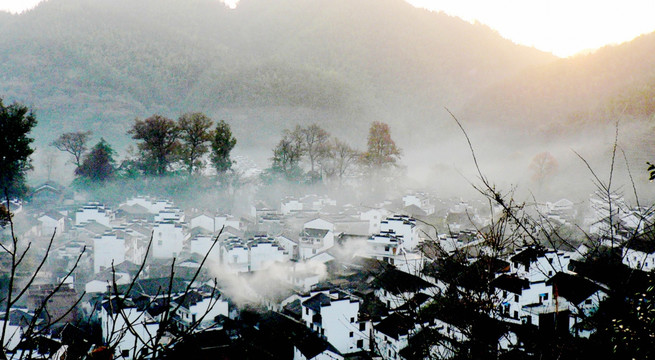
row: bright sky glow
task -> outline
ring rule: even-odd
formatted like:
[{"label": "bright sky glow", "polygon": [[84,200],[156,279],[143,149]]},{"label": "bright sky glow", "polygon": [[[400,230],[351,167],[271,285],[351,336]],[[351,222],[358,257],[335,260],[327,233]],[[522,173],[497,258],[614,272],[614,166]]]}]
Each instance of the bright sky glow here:
[{"label": "bright sky glow", "polygon": [[[583,51],[596,49],[605,45],[628,41],[642,34],[655,31],[655,0],[547,0],[405,0],[414,5],[460,17],[468,21],[479,21],[498,31],[502,36],[520,44],[531,46],[564,57]],[[0,0],[0,9],[16,13],[32,8],[42,0]],[[225,2],[228,7],[235,8],[239,0],[218,0]]]},{"label": "bright sky glow", "polygon": [[619,43],[631,40],[639,35],[655,31],[655,0],[624,0],[620,1],[596,0],[425,0],[405,0],[416,6],[444,12],[450,15],[457,16],[469,21],[479,21],[498,31],[502,36],[520,44],[526,45],[564,57],[583,51],[596,49],[606,45]]}]

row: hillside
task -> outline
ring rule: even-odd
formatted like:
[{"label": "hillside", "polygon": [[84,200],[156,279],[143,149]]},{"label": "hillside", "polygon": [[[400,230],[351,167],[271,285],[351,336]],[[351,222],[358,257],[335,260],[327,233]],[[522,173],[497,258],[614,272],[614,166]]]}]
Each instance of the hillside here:
[{"label": "hillside", "polygon": [[319,121],[332,131],[350,133],[349,128],[364,131],[372,119],[390,121],[399,131],[421,125],[443,111],[442,107],[459,108],[474,94],[525,69],[546,64],[556,59],[551,55],[513,44],[485,26],[471,24],[456,18],[415,8],[401,0],[278,0],[242,0],[234,11],[213,0],[125,0],[103,1],[75,0],[48,0],[33,10],[20,15],[0,16],[0,96],[9,101],[23,102],[36,108],[40,123],[35,133],[44,143],[64,131],[88,129],[120,144],[126,141],[125,130],[135,117],[146,117],[156,112],[175,118],[183,111],[199,110],[230,121],[239,135],[254,138],[300,122]]},{"label": "hillside", "polygon": [[560,60],[538,67],[526,70],[509,79],[500,82],[486,89],[471,100],[467,106],[467,116],[483,122],[494,121],[500,124],[521,127],[530,132],[539,133],[559,132],[564,127],[581,126],[586,124],[597,125],[601,123],[614,122],[620,114],[637,116],[652,115],[653,98],[648,99],[655,81],[655,32],[617,46],[607,46],[593,53]]}]

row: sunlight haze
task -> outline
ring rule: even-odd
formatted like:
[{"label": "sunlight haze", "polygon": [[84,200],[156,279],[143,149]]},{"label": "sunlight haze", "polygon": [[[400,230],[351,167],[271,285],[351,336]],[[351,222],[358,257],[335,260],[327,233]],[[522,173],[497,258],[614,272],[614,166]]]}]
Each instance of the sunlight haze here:
[{"label": "sunlight haze", "polygon": [[[577,53],[596,49],[606,45],[615,44],[631,40],[639,35],[655,31],[655,24],[652,20],[652,14],[655,14],[655,2],[647,0],[605,1],[600,2],[587,0],[575,1],[555,0],[551,1],[497,0],[492,1],[476,0],[406,0],[413,5],[435,11],[442,11],[450,15],[459,17],[472,22],[478,21],[496,30],[503,36],[519,44],[530,46],[563,57],[571,56]],[[18,13],[34,7],[42,0],[0,0],[0,10]],[[239,0],[223,0],[230,9],[236,7]]]}]

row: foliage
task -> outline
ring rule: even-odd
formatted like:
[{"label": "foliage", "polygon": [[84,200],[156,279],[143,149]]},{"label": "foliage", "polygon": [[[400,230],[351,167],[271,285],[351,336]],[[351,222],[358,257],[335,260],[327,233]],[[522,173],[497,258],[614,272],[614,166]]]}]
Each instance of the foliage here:
[{"label": "foliage", "polygon": [[179,129],[174,121],[165,117],[158,115],[154,115],[144,120],[136,119],[132,127],[128,132],[134,139],[142,141],[138,145],[139,150],[141,150],[141,160],[143,168],[146,174],[166,175],[169,167],[176,159],[177,152],[180,148],[179,135]]},{"label": "foliage", "polygon": [[542,186],[545,180],[553,175],[557,172],[558,168],[558,163],[554,156],[548,152],[543,152],[534,156],[529,166],[532,173],[532,180],[539,184],[539,186]]},{"label": "foliage", "polygon": [[114,175],[115,170],[114,151],[108,143],[102,138],[94,147],[93,147],[89,153],[84,156],[84,159],[80,165],[75,171],[75,175],[93,182],[104,182],[112,178]]},{"label": "foliage", "polygon": [[212,135],[211,145],[212,149],[212,162],[218,174],[224,173],[230,169],[232,165],[232,161],[230,158],[230,153],[238,141],[232,134],[230,126],[224,120],[220,120],[217,125]]},{"label": "foliage", "polygon": [[340,140],[335,138],[329,145],[324,156],[319,161],[322,170],[327,177],[336,177],[341,181],[347,173],[353,166],[361,156],[359,152],[346,143]]},{"label": "foliage", "polygon": [[86,143],[93,132],[90,131],[79,131],[75,132],[70,132],[64,133],[50,144],[59,150],[59,151],[66,152],[73,156],[73,162],[78,168],[82,163],[82,157],[87,148]]},{"label": "foliage", "polygon": [[9,195],[22,195],[26,192],[25,179],[26,171],[31,169],[31,163],[30,156],[35,150],[29,146],[34,140],[28,136],[30,132],[37,122],[35,117],[31,110],[21,104],[17,103],[7,106],[3,104],[2,99],[0,99],[0,190]]},{"label": "foliage", "polygon": [[306,127],[298,125],[289,133],[289,137],[295,142],[302,155],[306,155],[310,164],[310,174],[315,174],[315,165],[328,155],[329,155],[329,140],[330,136],[328,132],[316,124],[312,124]]},{"label": "foliage", "polygon": [[372,123],[369,132],[367,144],[368,145],[367,150],[362,156],[363,162],[370,167],[379,169],[389,166],[395,165],[401,154],[400,150],[391,138],[390,131],[388,124],[376,121]]},{"label": "foliage", "polygon": [[188,169],[189,175],[202,169],[203,165],[202,158],[209,150],[208,144],[212,139],[212,135],[209,129],[213,126],[213,121],[203,113],[196,112],[183,114],[178,120],[178,125],[180,132],[180,138],[182,142],[180,153],[182,160]]},{"label": "foliage", "polygon": [[273,150],[273,154],[271,167],[271,171],[275,174],[281,175],[288,180],[298,180],[302,174],[302,170],[299,165],[302,153],[302,152],[297,142],[290,138],[288,132],[279,142]]}]

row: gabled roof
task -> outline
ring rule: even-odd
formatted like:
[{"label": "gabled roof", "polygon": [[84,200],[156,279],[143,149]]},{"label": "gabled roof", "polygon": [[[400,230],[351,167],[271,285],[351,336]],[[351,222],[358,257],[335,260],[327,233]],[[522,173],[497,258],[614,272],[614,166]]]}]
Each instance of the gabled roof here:
[{"label": "gabled roof", "polygon": [[399,294],[409,292],[417,292],[421,290],[433,287],[434,285],[424,280],[419,277],[394,268],[395,269],[389,269],[380,274],[374,281],[374,285],[386,290],[393,294]]},{"label": "gabled roof", "polygon": [[408,315],[396,312],[390,315],[378,324],[374,326],[374,329],[394,339],[398,340],[401,335],[408,335],[410,330],[414,329],[415,324],[412,318]]},{"label": "gabled roof", "polygon": [[648,237],[646,236],[642,236],[631,240],[626,244],[626,248],[627,248],[647,254],[655,253],[655,240],[652,236]]},{"label": "gabled roof", "polygon": [[522,279],[514,275],[504,274],[491,281],[491,285],[496,288],[503,290],[509,291],[515,294],[521,294],[524,289],[528,289],[530,287],[528,279]]},{"label": "gabled roof", "polygon": [[531,246],[527,248],[512,256],[510,259],[513,262],[518,262],[522,264],[526,264],[528,265],[532,262],[536,261],[538,257],[543,257],[548,252],[545,248],[538,246]]},{"label": "gabled roof", "polygon": [[553,286],[553,292],[557,292],[558,295],[566,299],[573,304],[579,304],[591,296],[599,290],[602,290],[600,286],[582,277],[561,272],[559,272],[545,283]]},{"label": "gabled roof", "polygon": [[320,308],[324,306],[330,306],[332,299],[323,293],[318,293],[309,299],[302,302],[302,305],[312,310],[317,313],[320,313]]}]

